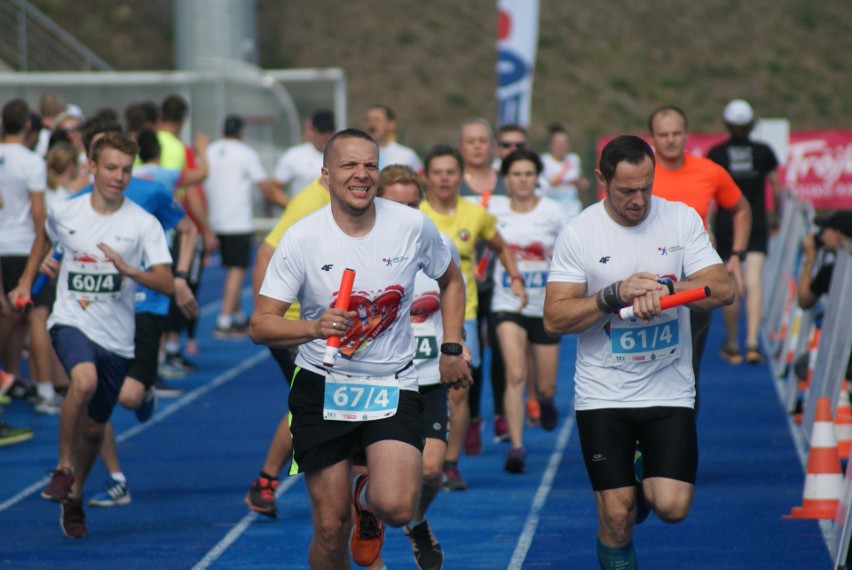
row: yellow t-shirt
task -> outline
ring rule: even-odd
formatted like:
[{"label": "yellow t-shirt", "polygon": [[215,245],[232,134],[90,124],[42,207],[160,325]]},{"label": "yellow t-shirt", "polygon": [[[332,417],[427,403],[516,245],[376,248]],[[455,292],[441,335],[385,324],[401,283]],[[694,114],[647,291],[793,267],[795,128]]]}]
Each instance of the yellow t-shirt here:
[{"label": "yellow t-shirt", "polygon": [[157,131],[157,137],[161,147],[160,161],[160,165],[166,168],[173,168],[182,169],[186,168],[186,150],[184,145],[181,140],[171,133],[166,131]]},{"label": "yellow t-shirt", "polygon": [[[157,138],[161,148],[160,159],[159,163],[162,167],[182,170],[187,168],[186,148],[181,140],[172,133],[165,131],[157,131]],[[185,193],[185,187],[174,188],[174,194],[183,202]]]},{"label": "yellow t-shirt", "polygon": [[476,243],[478,239],[487,241],[493,238],[497,233],[495,217],[483,207],[458,196],[454,214],[449,216],[436,212],[426,200],[422,201],[419,209],[434,222],[438,230],[449,236],[455,244],[459,252],[461,260],[461,269],[466,285],[466,299],[465,320],[475,319],[477,315],[478,300],[476,282],[473,270]]},{"label": "yellow t-shirt", "polygon": [[[264,241],[275,249],[288,228],[306,216],[330,203],[329,191],[320,184],[320,178],[316,178],[313,182],[303,189],[294,199],[290,201],[278,222],[266,237]],[[300,307],[298,301],[294,301],[284,316],[290,320],[300,320]]]}]

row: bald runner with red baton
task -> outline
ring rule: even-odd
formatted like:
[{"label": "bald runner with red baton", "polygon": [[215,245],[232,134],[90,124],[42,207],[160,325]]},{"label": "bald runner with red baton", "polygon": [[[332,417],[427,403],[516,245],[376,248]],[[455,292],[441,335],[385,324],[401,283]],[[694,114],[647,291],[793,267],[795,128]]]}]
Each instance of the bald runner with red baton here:
[{"label": "bald runner with red baton", "polygon": [[[322,171],[332,203],[293,225],[284,235],[269,263],[250,323],[250,335],[255,342],[272,346],[300,346],[289,398],[293,452],[292,472],[303,472],[311,499],[314,533],[307,557],[311,568],[348,568],[347,537],[355,563],[368,567],[380,554],[385,523],[397,527],[407,524],[414,515],[421,486],[424,433],[417,370],[413,365],[414,339],[409,319],[416,275],[420,270],[439,283],[444,340],[439,365],[442,384],[465,389],[473,379],[461,349],[465,302],[463,278],[433,223],[417,210],[376,197],[379,159],[377,143],[365,132],[349,128],[334,135],[326,145]],[[346,267],[356,272],[348,307],[335,307]],[[333,368],[323,363],[329,337],[340,336],[340,347]],[[358,453],[365,453],[369,475],[360,475],[351,482],[352,458]],[[301,320],[295,321],[281,318],[296,298],[301,304]]]}]

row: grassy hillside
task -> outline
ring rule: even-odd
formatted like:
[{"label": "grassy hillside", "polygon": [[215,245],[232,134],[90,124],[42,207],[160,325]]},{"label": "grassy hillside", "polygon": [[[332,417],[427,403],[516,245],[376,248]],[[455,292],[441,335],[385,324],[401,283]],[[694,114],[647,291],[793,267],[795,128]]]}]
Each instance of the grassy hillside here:
[{"label": "grassy hillside", "polygon": [[[541,145],[548,122],[563,121],[574,132],[577,149],[587,153],[595,136],[604,133],[644,131],[647,114],[661,103],[677,103],[687,110],[692,130],[720,130],[720,108],[732,97],[748,98],[762,117],[789,117],[794,129],[852,127],[852,2],[804,0],[607,1],[541,0],[540,41],[534,87],[532,139]],[[494,117],[496,0],[366,0],[348,3],[341,0],[257,0],[260,61],[265,68],[338,66],[348,71],[351,119],[359,124],[368,104],[383,101],[398,110],[401,141],[422,151],[435,141],[455,141],[457,124],[468,116]],[[168,69],[174,65],[171,0],[136,2],[109,0],[79,0],[72,7],[62,0],[37,0],[33,2],[118,69]]]}]

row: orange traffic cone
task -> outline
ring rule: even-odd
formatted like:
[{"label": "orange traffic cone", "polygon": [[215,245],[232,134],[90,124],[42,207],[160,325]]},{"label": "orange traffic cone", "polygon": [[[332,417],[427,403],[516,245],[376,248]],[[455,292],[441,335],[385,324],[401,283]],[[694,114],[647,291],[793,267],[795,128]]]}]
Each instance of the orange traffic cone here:
[{"label": "orange traffic cone", "polygon": [[838,453],[841,460],[848,460],[850,455],[850,449],[852,449],[852,403],[850,403],[847,380],[843,379],[837,405],[834,422],[835,434],[838,446]]},{"label": "orange traffic cone", "polygon": [[783,518],[816,519],[834,519],[842,492],[843,478],[831,414],[829,398],[819,397],[817,402],[804,489],[802,506],[793,508],[791,513]]}]

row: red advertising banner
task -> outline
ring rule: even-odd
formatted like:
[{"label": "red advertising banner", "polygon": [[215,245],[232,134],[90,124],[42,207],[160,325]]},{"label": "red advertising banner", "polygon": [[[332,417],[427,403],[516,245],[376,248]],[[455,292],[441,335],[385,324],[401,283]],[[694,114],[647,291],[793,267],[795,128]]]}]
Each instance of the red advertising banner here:
[{"label": "red advertising banner", "polygon": [[[832,130],[791,131],[787,156],[778,158],[782,165],[778,171],[778,178],[781,185],[789,190],[799,198],[812,204],[816,210],[845,209],[852,210],[852,128]],[[725,133],[691,133],[687,141],[687,151],[700,156],[706,155],[710,148],[726,139]],[[598,140],[597,157],[603,147],[613,137],[603,137]]]}]

